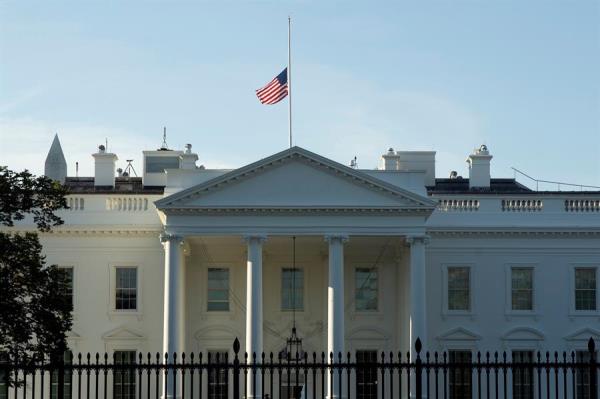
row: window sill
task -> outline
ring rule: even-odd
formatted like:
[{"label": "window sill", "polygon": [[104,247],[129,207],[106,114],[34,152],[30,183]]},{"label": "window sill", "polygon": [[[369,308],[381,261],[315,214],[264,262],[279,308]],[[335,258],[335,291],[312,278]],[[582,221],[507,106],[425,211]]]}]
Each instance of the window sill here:
[{"label": "window sill", "polygon": [[579,311],[575,310],[571,310],[569,313],[570,318],[571,317],[600,317],[600,311],[596,310],[589,311],[585,310]]}]

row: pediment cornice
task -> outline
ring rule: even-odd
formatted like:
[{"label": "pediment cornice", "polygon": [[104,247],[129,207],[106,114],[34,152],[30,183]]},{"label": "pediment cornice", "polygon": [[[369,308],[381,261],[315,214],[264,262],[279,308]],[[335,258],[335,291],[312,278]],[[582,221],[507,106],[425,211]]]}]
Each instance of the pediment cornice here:
[{"label": "pediment cornice", "polygon": [[[323,170],[340,178],[397,200],[399,205],[392,208],[401,209],[422,210],[431,213],[437,205],[436,201],[388,183],[306,150],[299,147],[293,147],[288,149],[195,186],[189,188],[155,202],[156,207],[165,213],[182,212],[190,207],[196,209],[204,207],[196,205],[189,207],[189,203],[212,192],[222,189],[229,185],[249,179],[270,169],[294,161],[303,163],[318,169]],[[273,207],[265,208],[257,207],[249,208],[242,206],[237,208],[243,212],[275,211],[306,211],[306,208],[290,207]],[[231,212],[232,208],[217,208],[213,206],[204,210],[211,212]],[[320,212],[332,210],[316,207],[315,209]]]}]

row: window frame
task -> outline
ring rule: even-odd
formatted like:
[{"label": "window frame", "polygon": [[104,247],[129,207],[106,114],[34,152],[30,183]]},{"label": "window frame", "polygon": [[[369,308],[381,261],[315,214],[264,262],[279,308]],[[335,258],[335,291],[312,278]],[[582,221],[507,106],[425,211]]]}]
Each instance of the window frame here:
[{"label": "window frame", "polygon": [[[381,294],[381,269],[376,266],[368,267],[370,266],[354,266],[353,271],[353,290],[354,294],[353,299],[354,304],[353,308],[354,312],[363,314],[374,314],[380,312]],[[377,274],[376,289],[376,309],[358,309],[357,304],[357,297],[359,290],[356,285],[357,281],[357,271],[360,269],[374,270]]]},{"label": "window frame", "polygon": [[[225,391],[224,395],[221,391],[220,396],[228,398],[230,393],[229,386],[229,373],[227,368],[219,371],[219,376],[225,376],[225,380],[223,385],[223,382],[216,381],[211,382],[211,374],[214,378],[215,374],[207,373],[206,388],[207,389],[206,394],[207,399],[215,398],[217,396],[211,396],[211,383],[214,384],[224,386]],[[231,359],[229,350],[225,349],[215,349],[211,348],[206,350],[206,362],[208,362],[209,354],[215,354],[215,358],[211,355],[211,364],[216,363],[216,354],[218,353],[221,355],[226,355],[225,359],[219,357],[219,363],[223,363]],[[213,369],[212,372],[217,371]]]},{"label": "window frame", "polygon": [[[476,312],[474,298],[476,295],[476,291],[474,281],[476,276],[475,265],[474,263],[448,263],[442,265],[442,316],[474,316]],[[449,286],[448,269],[453,268],[457,268],[460,267],[469,268],[469,310],[455,310],[449,309]]]},{"label": "window frame", "polygon": [[[472,369],[474,362],[474,355],[473,351],[469,348],[450,348],[447,350],[448,358],[448,363],[451,363],[450,356],[450,352],[461,352],[470,354],[470,362],[464,364],[469,365],[464,369],[467,371],[461,370],[461,375],[465,375],[469,378],[470,392],[469,398],[473,396],[474,389],[474,385]],[[452,381],[453,371],[456,372],[456,370],[448,369],[448,398],[453,399],[451,387],[452,387]],[[460,377],[464,379],[464,376]],[[457,397],[463,397],[462,395]]]},{"label": "window frame", "polygon": [[[569,272],[569,279],[570,287],[567,291],[569,296],[570,310],[570,316],[574,317],[599,316],[600,314],[600,300],[599,296],[600,292],[598,282],[600,266],[598,263],[574,263],[570,265]],[[596,283],[596,310],[577,310],[575,298],[576,297],[575,290],[576,279],[575,274],[576,269],[595,269]]]},{"label": "window frame", "polygon": [[77,287],[76,280],[76,274],[77,276],[76,267],[73,265],[57,265],[57,268],[63,270],[68,269],[72,269],[71,282],[72,287],[71,288],[72,309],[72,313],[73,317],[77,312],[76,311],[77,298],[76,287]]},{"label": "window frame", "polygon": [[[516,263],[514,262],[505,264],[506,282],[506,291],[505,312],[506,316],[531,316],[533,317],[538,315],[539,311],[538,304],[539,306],[538,294],[537,271],[538,263]],[[512,296],[513,291],[512,284],[512,273],[513,269],[531,269],[532,275],[532,298],[531,296],[532,304],[532,309],[528,310],[518,310],[513,309]]]},{"label": "window frame", "polygon": [[298,308],[294,309],[292,307],[288,308],[284,308],[283,297],[284,288],[283,284],[283,280],[284,270],[293,270],[293,267],[284,266],[279,269],[280,271],[280,276],[279,280],[280,286],[280,301],[279,308],[280,312],[287,313],[293,312],[300,313],[305,312],[306,306],[305,300],[306,296],[306,276],[304,267],[298,266],[294,267],[296,271],[301,271],[302,275],[302,290],[301,288],[302,296],[301,307],[299,310]]},{"label": "window frame", "polygon": [[[133,358],[133,364],[137,364],[139,353],[138,349],[116,348],[112,350],[113,356],[114,361],[115,359],[115,364],[120,364],[116,362],[116,352],[127,352],[134,353]],[[139,387],[139,383],[137,377],[138,372],[134,371],[133,373],[133,388],[134,386],[133,394],[133,398],[138,398],[138,390],[142,388]],[[116,379],[117,375],[113,373],[112,380],[112,397],[116,398],[115,387],[117,383]],[[130,382],[129,385],[132,385]],[[121,373],[121,377],[123,376]]]},{"label": "window frame", "polygon": [[[511,391],[510,390],[511,397],[515,397],[515,372],[520,371],[529,371],[531,380],[530,383],[530,393],[532,394],[528,396],[532,399],[535,397],[536,375],[533,369],[527,370],[525,369],[521,370],[513,369],[510,387]],[[526,352],[531,354],[531,362],[536,362],[536,350],[532,349],[524,348],[513,348],[510,350],[511,362],[516,364],[515,352]]]},{"label": "window frame", "polygon": [[[221,313],[229,313],[232,311],[231,300],[231,295],[232,271],[230,267],[226,266],[215,266],[211,265],[206,267],[206,302],[205,311],[210,314]],[[208,295],[210,290],[209,287],[209,273],[211,269],[216,270],[227,270],[228,278],[228,286],[227,291],[228,295],[227,299],[228,309],[226,310],[213,310],[209,309],[209,304],[211,301]]]},{"label": "window frame", "polygon": [[[141,319],[143,309],[143,268],[141,267],[139,262],[113,262],[109,264],[109,316],[136,316]],[[134,268],[137,270],[136,293],[136,301],[137,309],[133,309],[129,310],[125,309],[116,309],[116,279],[117,275],[116,268]]]}]

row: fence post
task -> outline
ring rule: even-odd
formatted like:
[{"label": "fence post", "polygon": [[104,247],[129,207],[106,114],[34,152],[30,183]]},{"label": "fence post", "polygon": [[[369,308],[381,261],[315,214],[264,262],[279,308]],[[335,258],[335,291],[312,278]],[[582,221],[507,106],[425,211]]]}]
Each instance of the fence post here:
[{"label": "fence post", "polygon": [[590,377],[590,399],[598,399],[598,385],[596,365],[595,354],[595,342],[591,336],[588,342],[588,348],[590,355],[589,371]]},{"label": "fence post", "polygon": [[422,344],[420,338],[417,338],[415,345],[416,354],[415,367],[415,399],[422,399],[422,361],[420,355],[422,348]]},{"label": "fence post", "polygon": [[233,368],[233,399],[240,399],[239,382],[240,369],[239,368],[239,356],[238,356],[240,348],[240,343],[237,337],[236,337],[233,344],[234,355]]}]

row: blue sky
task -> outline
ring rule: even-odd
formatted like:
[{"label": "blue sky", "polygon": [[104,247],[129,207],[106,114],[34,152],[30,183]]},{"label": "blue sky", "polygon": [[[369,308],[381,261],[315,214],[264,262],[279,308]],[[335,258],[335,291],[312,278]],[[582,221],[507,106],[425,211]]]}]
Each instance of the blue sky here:
[{"label": "blue sky", "polygon": [[253,93],[283,69],[287,61],[287,14],[293,18],[294,143],[345,164],[356,155],[361,168],[373,168],[388,147],[404,150],[437,150],[437,176],[446,177],[451,169],[467,175],[465,158],[472,149],[485,142],[493,153],[492,174],[496,177],[512,177],[511,165],[539,178],[600,186],[600,1],[451,0],[398,2],[269,2],[89,1],[53,2],[0,1],[0,164],[40,173],[55,131],[59,133],[71,175],[78,160],[81,175],[93,174],[92,152],[108,137],[109,149],[119,154],[120,164],[131,158],[141,171],[141,150],[160,146],[163,126],[168,126],[168,145],[179,149],[191,142],[206,167],[237,167],[287,148],[287,100],[274,106],[261,105]]}]

